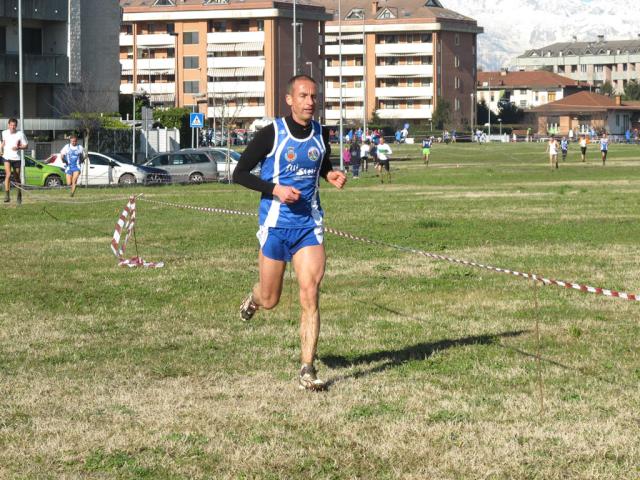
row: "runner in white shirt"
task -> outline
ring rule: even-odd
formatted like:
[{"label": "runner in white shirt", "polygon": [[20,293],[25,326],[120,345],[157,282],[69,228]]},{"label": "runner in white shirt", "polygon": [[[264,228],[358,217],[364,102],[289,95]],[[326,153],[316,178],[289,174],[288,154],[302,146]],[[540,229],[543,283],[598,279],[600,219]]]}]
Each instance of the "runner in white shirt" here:
[{"label": "runner in white shirt", "polygon": [[75,193],[77,182],[81,172],[81,164],[84,163],[85,157],[85,153],[83,147],[79,145],[77,135],[73,134],[70,137],[70,143],[64,146],[60,153],[62,161],[66,165],[65,172],[67,180],[67,184],[71,186],[71,196],[73,197]]},{"label": "runner in white shirt", "polygon": [[383,170],[386,171],[387,178],[389,183],[391,182],[389,159],[389,156],[393,153],[391,147],[385,143],[384,139],[381,135],[379,144],[377,147],[377,151],[378,161],[377,168],[379,172],[381,183],[384,183],[383,174]]},{"label": "runner in white shirt", "polygon": [[605,165],[606,160],[608,151],[608,147],[609,141],[608,136],[606,132],[604,132],[600,140],[600,146],[602,162],[603,166]]},{"label": "runner in white shirt", "polygon": [[558,158],[557,160],[558,152],[558,143],[556,139],[552,136],[548,142],[547,151],[549,155],[551,168],[553,169],[554,163],[556,170],[558,167]]},{"label": "runner in white shirt", "polygon": [[22,194],[20,180],[21,159],[19,153],[20,150],[25,150],[28,146],[28,142],[23,132],[17,130],[17,119],[11,117],[8,122],[8,129],[2,132],[2,141],[0,144],[0,156],[4,164],[5,176],[5,192],[4,203],[10,202],[10,195],[11,175],[13,172],[14,180],[17,190],[17,204],[21,204],[22,200]]}]

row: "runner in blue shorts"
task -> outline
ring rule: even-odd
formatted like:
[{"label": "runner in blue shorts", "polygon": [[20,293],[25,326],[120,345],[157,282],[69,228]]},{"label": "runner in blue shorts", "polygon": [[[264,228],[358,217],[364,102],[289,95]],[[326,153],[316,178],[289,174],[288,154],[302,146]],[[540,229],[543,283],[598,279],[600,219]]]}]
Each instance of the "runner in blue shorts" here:
[{"label": "runner in blue shorts", "polygon": [[63,162],[66,166],[65,171],[68,186],[71,185],[71,196],[73,197],[75,193],[77,182],[81,172],[81,165],[84,161],[85,153],[83,147],[79,145],[77,135],[73,134],[70,137],[70,143],[64,146],[60,153]]},{"label": "runner in blue shorts", "polygon": [[[281,295],[286,262],[291,261],[298,279],[302,312],[300,329],[302,365],[299,376],[299,388],[310,390],[323,390],[327,384],[317,377],[314,361],[320,329],[319,300],[319,287],[324,274],[326,256],[323,241],[323,214],[318,193],[320,176],[340,190],[345,185],[346,177],[343,172],[333,171],[330,159],[329,131],[313,120],[317,97],[317,84],[310,76],[298,75],[289,80],[286,101],[291,108],[291,115],[284,118],[278,118],[270,125],[259,131],[243,153],[233,174],[233,182],[262,193],[259,209],[259,230],[257,234],[260,246],[259,261],[259,280],[242,303],[240,309],[241,317],[248,322],[258,309],[272,309],[278,304]],[[259,162],[261,166],[259,178],[251,173]]]}]

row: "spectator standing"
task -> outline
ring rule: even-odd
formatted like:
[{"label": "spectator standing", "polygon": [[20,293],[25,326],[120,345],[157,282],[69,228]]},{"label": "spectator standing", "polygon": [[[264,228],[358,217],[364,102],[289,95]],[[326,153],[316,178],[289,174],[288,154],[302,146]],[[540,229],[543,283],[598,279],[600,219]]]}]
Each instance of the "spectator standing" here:
[{"label": "spectator standing", "polygon": [[350,147],[348,143],[344,148],[342,153],[343,157],[343,162],[345,170],[345,172],[349,172],[349,167],[351,162],[351,158]]},{"label": "spectator standing", "polygon": [[361,163],[361,148],[356,138],[350,147],[350,158],[353,176],[354,180],[359,178],[359,174]]},{"label": "spectator standing", "polygon": [[401,130],[398,129],[395,133],[395,143],[397,144],[401,143],[402,135],[402,134]]},{"label": "spectator standing", "polygon": [[558,158],[557,160],[558,152],[558,145],[557,140],[552,135],[547,146],[547,151],[549,155],[550,165],[553,170],[555,164],[556,170],[558,167]]}]

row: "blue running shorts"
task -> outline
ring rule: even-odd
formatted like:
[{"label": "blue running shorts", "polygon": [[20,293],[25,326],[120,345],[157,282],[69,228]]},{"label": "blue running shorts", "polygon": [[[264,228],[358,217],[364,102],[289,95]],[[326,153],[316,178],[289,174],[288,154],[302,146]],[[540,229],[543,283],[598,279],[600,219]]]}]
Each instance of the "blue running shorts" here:
[{"label": "blue running shorts", "polygon": [[76,166],[67,166],[65,169],[65,174],[70,175],[71,175],[75,172],[81,172],[81,171],[80,167]]},{"label": "blue running shorts", "polygon": [[289,262],[292,258],[300,249],[310,246],[322,245],[324,231],[322,226],[298,229],[282,228],[260,226],[256,235],[259,241],[262,252],[265,257],[275,260]]}]

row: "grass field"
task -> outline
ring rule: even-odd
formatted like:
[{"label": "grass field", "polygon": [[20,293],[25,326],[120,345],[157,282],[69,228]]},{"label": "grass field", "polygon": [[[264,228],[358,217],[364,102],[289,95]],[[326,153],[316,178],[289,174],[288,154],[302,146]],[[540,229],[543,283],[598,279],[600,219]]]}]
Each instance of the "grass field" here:
[{"label": "grass field", "polygon": [[[280,306],[272,312],[260,312],[248,326],[239,320],[238,303],[257,277],[256,219],[175,209],[139,201],[137,243],[142,258],[166,262],[163,270],[119,269],[108,247],[113,227],[129,193],[144,193],[144,198],[187,204],[256,211],[258,195],[233,185],[213,185],[80,191],[71,202],[66,191],[28,191],[23,207],[0,207],[0,241],[6,253],[0,269],[0,479],[80,478],[165,479],[253,478],[472,479],[634,479],[640,477],[639,304],[552,287],[537,287],[526,280],[412,256],[402,252],[326,236],[329,259],[321,296],[322,328],[318,352],[320,373],[332,383],[327,393],[313,394],[297,391],[299,305],[289,272]],[[371,171],[339,192],[322,182],[326,225],[382,241],[561,279],[632,292],[639,291],[640,146],[612,146],[607,167],[601,167],[593,148],[586,164],[579,163],[576,146],[557,172],[548,167],[543,144],[474,146],[434,146],[431,166],[422,167],[417,145],[398,150],[417,159],[392,163],[393,183],[381,185]]]}]

